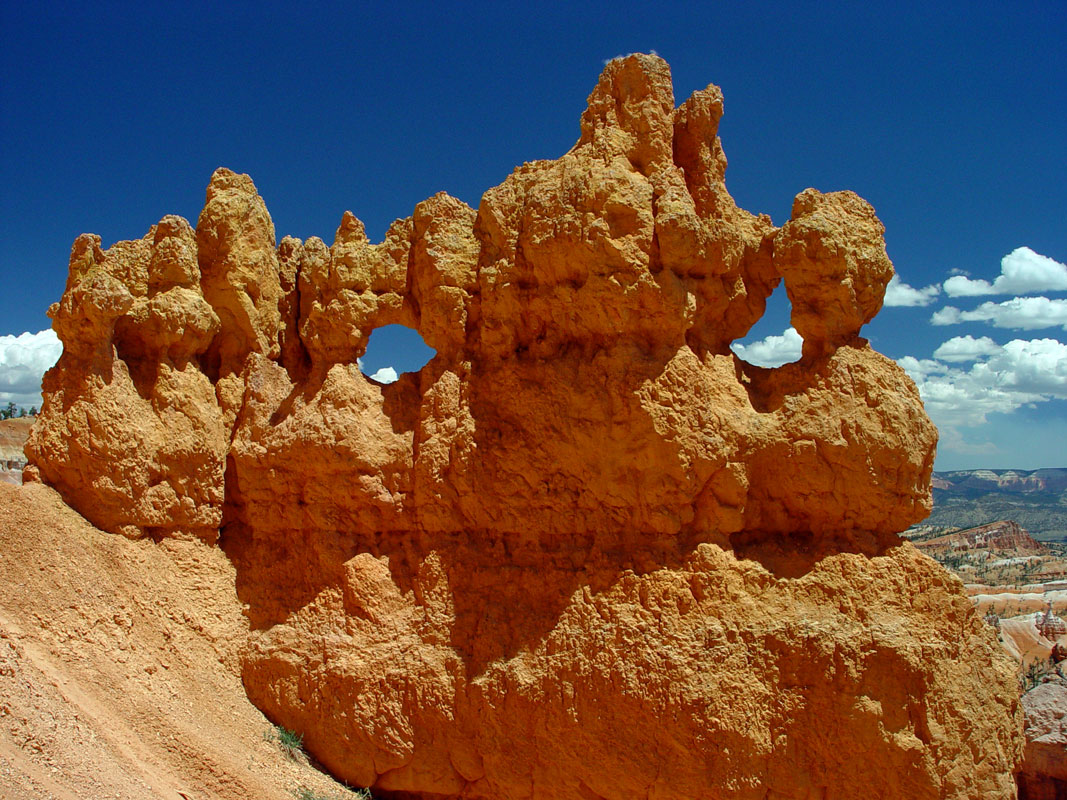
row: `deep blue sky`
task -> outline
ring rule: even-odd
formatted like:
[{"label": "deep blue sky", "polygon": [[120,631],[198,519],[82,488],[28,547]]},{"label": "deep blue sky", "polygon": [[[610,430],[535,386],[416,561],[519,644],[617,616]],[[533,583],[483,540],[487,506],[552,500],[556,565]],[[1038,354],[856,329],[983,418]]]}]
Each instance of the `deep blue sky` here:
[{"label": "deep blue sky", "polygon": [[[887,228],[887,248],[903,280],[915,288],[942,282],[954,268],[992,282],[1005,255],[1022,245],[1062,263],[1067,257],[1067,3],[792,4],[591,5],[512,3],[396,6],[321,4],[64,4],[3,2],[0,10],[0,271],[0,335],[48,328],[45,309],[62,294],[70,243],[81,232],[99,232],[105,243],[139,237],[165,213],[197,219],[211,171],[221,164],[253,176],[280,235],[321,236],[329,243],[345,209],[361,217],[373,239],[421,200],[442,189],[472,204],[522,161],[560,156],[576,141],[580,113],[606,58],[634,51],[655,50],[671,64],[677,102],[711,82],[723,87],[727,110],[720,131],[730,163],[727,185],[740,205],[784,223],[795,194],[807,187],[855,190],[872,203]],[[945,304],[974,307],[943,297],[928,307],[887,309],[867,331],[876,347],[893,358],[929,359],[936,346],[953,336],[1067,339],[1062,327],[1015,332],[976,322],[933,328],[930,314]],[[1037,404],[1038,424],[1065,425],[1064,397],[1053,394]],[[1022,467],[1022,453],[987,449],[975,459]],[[772,313],[752,335],[780,334],[789,322]],[[990,417],[1006,432],[1034,410]],[[994,444],[999,432],[971,433],[970,441]]]}]

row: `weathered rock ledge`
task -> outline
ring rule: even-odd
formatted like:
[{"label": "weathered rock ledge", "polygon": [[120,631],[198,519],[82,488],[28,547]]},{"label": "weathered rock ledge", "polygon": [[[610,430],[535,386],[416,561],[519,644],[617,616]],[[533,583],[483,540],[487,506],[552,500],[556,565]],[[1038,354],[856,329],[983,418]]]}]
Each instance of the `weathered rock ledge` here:
[{"label": "weathered rock ledge", "polygon": [[[373,245],[358,219],[346,212],[333,242],[275,238],[273,223],[250,178],[220,168],[212,177],[198,225],[167,216],[142,239],[101,249],[99,236],[75,241],[64,298],[49,311],[65,352],[45,381],[46,402],[27,448],[31,468],[98,527],[132,536],[216,538],[233,562],[252,633],[242,667],[248,696],[273,718],[304,733],[313,753],[341,778],[385,791],[478,798],[1010,797],[1021,744],[1013,671],[954,580],[895,535],[927,514],[936,434],[908,377],[858,335],[880,308],[892,270],[874,209],[852,192],[801,191],[784,227],[737,208],[724,185],[726,161],[717,133],[723,95],[712,85],[675,108],[669,69],[658,57],[635,55],[609,63],[589,99],[577,145],[558,160],[526,163],[484,196],[477,211],[442,193],[423,202]],[[729,351],[762,315],[767,297],[783,279],[804,344],[802,360],[776,369],[754,368]],[[385,387],[363,376],[356,365],[372,330],[393,322],[413,327],[437,353],[425,368]]]}]

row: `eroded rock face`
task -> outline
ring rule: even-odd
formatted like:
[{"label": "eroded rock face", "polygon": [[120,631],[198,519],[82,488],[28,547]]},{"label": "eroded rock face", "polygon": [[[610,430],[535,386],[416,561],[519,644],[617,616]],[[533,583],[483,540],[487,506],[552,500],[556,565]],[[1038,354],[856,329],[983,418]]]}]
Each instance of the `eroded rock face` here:
[{"label": "eroded rock face", "polygon": [[[527,163],[485,194],[477,211],[442,193],[425,201],[374,245],[357,218],[346,212],[332,244],[275,237],[269,215],[248,177],[216,171],[197,228],[168,216],[142,240],[102,250],[91,236],[75,242],[67,291],[51,313],[66,352],[46,380],[46,403],[26,452],[42,477],[99,526],[128,534],[210,536],[221,525],[253,632],[242,676],[252,700],[283,725],[302,731],[315,755],[345,780],[418,795],[510,798],[850,796],[885,785],[885,797],[1008,797],[1019,749],[1013,671],[948,575],[894,536],[928,513],[935,434],[909,378],[857,335],[878,310],[892,270],[873,208],[850,192],[803,191],[783,228],[739,209],[725,190],[721,91],[709,86],[675,109],[668,67],[659,58],[636,55],[610,62],[590,97],[577,145],[558,160]],[[783,277],[805,345],[802,361],[769,371],[745,364],[728,347],[761,317],[769,294]],[[395,322],[416,329],[438,354],[425,368],[385,387],[362,376],[356,364],[373,329]]]},{"label": "eroded rock face", "polygon": [[[1015,676],[950,576],[906,544],[873,558],[857,553],[826,556],[812,563],[788,552],[791,570],[779,570],[771,552],[730,551],[709,542],[676,550],[663,541],[651,552],[632,539],[586,540],[580,548],[523,539],[505,542],[474,537],[421,544],[408,536],[381,536],[370,549],[336,558],[336,575],[322,571],[284,601],[284,621],[253,620],[262,630],[246,660],[245,681],[253,701],[270,715],[307,732],[309,745],[325,765],[348,781],[435,795],[477,797],[730,798],[867,796],[889,798],[1012,797],[1011,765],[1018,755]],[[275,566],[275,577],[302,570],[303,555],[295,551]]]},{"label": "eroded rock face", "polygon": [[1019,800],[1055,800],[1067,794],[1067,685],[1061,680],[1042,684],[1032,689],[1023,696],[1022,705],[1024,713],[1026,742],[1023,762],[1019,777]]},{"label": "eroded rock face", "polygon": [[186,220],[169,215],[137,242],[120,242],[104,253],[98,236],[82,235],[73,245],[67,289],[61,301],[48,310],[65,350],[59,364],[47,372],[43,384],[46,406],[26,445],[30,466],[23,479],[38,475],[61,491],[68,502],[99,527],[132,535],[179,531],[213,540],[221,523],[227,438],[215,388],[197,359],[220,334],[220,319],[201,291],[194,232]]}]

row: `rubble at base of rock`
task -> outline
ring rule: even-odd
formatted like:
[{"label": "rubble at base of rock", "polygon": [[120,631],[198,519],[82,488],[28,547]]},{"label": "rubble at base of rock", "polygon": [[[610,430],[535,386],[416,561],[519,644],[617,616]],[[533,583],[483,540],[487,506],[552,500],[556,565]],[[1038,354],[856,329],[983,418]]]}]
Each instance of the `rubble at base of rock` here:
[{"label": "rubble at base of rock", "polygon": [[[724,186],[726,160],[717,132],[724,99],[713,85],[675,108],[669,69],[658,57],[634,55],[608,63],[583,113],[578,144],[558,160],[526,163],[484,196],[477,211],[442,193],[423,202],[372,245],[358,219],[346,212],[332,243],[276,237],[269,214],[249,177],[218,169],[197,226],[167,216],[142,239],[101,250],[99,236],[75,241],[65,296],[49,311],[65,352],[45,381],[45,405],[27,447],[27,478],[47,481],[96,526],[130,536],[222,538],[252,630],[242,674],[251,700],[284,726],[301,732],[314,756],[345,781],[424,796],[626,798],[877,796],[901,798],[1010,797],[1021,744],[1013,669],[955,581],[895,535],[927,514],[936,434],[907,375],[858,335],[879,309],[892,270],[874,209],[852,192],[801,191],[784,226],[737,208]],[[777,370],[752,367],[729,350],[756,323],[780,280],[789,295],[804,357]],[[426,367],[387,386],[366,379],[357,365],[372,330],[390,323],[415,328],[437,354]]]}]

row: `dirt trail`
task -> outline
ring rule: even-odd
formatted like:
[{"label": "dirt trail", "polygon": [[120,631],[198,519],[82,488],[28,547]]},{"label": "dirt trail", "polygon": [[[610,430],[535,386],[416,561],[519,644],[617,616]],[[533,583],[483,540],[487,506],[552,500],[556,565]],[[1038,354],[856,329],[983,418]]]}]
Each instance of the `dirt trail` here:
[{"label": "dirt trail", "polygon": [[98,531],[65,505],[53,490],[38,484],[18,487],[0,483],[0,799],[11,800],[32,798],[141,800],[153,798],[192,800],[289,798],[302,786],[328,797],[346,797],[346,791],[306,764],[288,760],[268,737],[273,726],[246,698],[235,663],[247,629],[234,590],[234,570],[220,550],[194,541],[134,541]]}]

